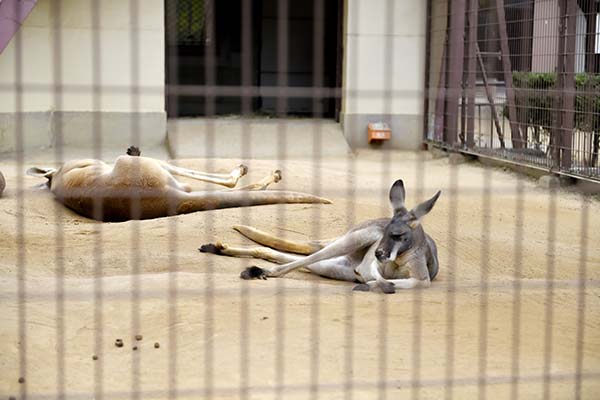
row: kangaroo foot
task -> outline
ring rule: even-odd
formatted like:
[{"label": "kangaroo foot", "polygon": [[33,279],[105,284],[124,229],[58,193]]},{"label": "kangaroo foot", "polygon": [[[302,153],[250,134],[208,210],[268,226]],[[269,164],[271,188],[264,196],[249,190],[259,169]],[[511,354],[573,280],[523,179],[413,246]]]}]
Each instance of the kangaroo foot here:
[{"label": "kangaroo foot", "polygon": [[279,182],[282,178],[282,175],[281,170],[275,170],[272,172],[273,178],[273,182],[275,183]]},{"label": "kangaroo foot", "polygon": [[218,242],[214,244],[211,243],[202,245],[201,246],[198,250],[203,253],[210,253],[218,255],[223,255],[222,251],[225,247],[222,243]]},{"label": "kangaroo foot", "polygon": [[242,271],[240,275],[240,278],[247,280],[256,279],[261,279],[266,280],[267,278],[267,274],[266,276],[267,271],[259,267],[255,266],[251,266]]},{"label": "kangaroo foot", "polygon": [[131,156],[141,156],[141,152],[139,148],[135,146],[131,146],[127,149],[126,153]]},{"label": "kangaroo foot", "polygon": [[368,284],[364,283],[363,284],[359,284],[353,287],[352,291],[362,291],[366,292],[370,291],[370,287]]},{"label": "kangaroo foot", "polygon": [[240,165],[236,167],[231,171],[231,175],[237,176],[240,177],[245,176],[248,172],[248,167],[243,164],[240,164]]},{"label": "kangaroo foot", "polygon": [[395,287],[394,283],[388,281],[382,280],[378,281],[377,282],[378,285],[385,294],[394,294],[395,292]]}]

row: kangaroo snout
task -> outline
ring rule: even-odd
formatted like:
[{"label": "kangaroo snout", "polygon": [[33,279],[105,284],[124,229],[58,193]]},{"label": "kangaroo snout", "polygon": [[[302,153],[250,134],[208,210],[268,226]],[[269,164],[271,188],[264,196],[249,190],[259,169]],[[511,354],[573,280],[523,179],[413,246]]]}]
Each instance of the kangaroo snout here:
[{"label": "kangaroo snout", "polygon": [[380,261],[385,261],[388,257],[388,256],[384,250],[380,248],[377,248],[375,252],[375,257]]}]

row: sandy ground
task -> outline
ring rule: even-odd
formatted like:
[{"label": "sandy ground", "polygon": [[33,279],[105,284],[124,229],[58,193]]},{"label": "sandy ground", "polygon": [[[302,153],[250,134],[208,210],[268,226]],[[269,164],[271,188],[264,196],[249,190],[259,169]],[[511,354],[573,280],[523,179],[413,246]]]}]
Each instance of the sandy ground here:
[{"label": "sandy ground", "polygon": [[[8,186],[0,202],[0,399],[27,394],[28,398],[53,399],[63,392],[70,398],[130,398],[132,390],[138,398],[270,398],[303,399],[313,395],[326,399],[408,398],[438,399],[451,393],[458,399],[478,398],[482,393],[494,399],[574,398],[579,389],[582,399],[598,398],[600,380],[600,201],[562,190],[553,195],[526,178],[475,164],[449,165],[447,158],[433,159],[427,154],[362,152],[356,159],[250,161],[250,181],[277,167],[283,169],[284,179],[277,187],[318,193],[335,201],[333,205],[285,205],[223,210],[138,222],[102,224],[79,217],[55,202],[49,192],[31,188],[40,180],[24,177],[24,208],[17,207],[17,162],[7,158],[0,165]],[[282,279],[246,282],[237,278],[240,271],[254,261],[199,254],[198,245],[219,239],[229,243],[249,243],[230,228],[242,222],[291,238],[334,237],[356,222],[390,214],[386,192],[397,177],[405,180],[410,206],[442,189],[442,197],[423,225],[439,244],[441,271],[431,288],[387,295],[351,291],[352,285],[297,272]],[[181,160],[182,166],[224,172],[238,163],[234,160]],[[24,221],[23,246],[19,246],[19,220]],[[124,339],[123,348],[113,346],[116,338]],[[143,340],[135,342],[134,335],[143,334]]]}]

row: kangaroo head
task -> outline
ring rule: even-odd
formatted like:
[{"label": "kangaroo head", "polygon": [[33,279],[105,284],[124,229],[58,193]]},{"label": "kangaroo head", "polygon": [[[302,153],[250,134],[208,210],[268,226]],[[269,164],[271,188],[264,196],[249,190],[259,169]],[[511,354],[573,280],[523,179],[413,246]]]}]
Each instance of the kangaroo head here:
[{"label": "kangaroo head", "polygon": [[32,167],[26,171],[26,174],[31,176],[40,177],[44,177],[48,179],[48,181],[44,184],[50,187],[51,185],[52,179],[58,170],[54,168],[48,168]]},{"label": "kangaroo head", "polygon": [[431,211],[442,191],[439,191],[431,198],[408,211],[404,204],[405,200],[405,192],[404,185],[402,180],[397,180],[392,186],[390,193],[390,199],[393,209],[393,216],[388,224],[384,229],[384,233],[379,245],[375,252],[376,259],[381,262],[393,261],[400,255],[411,248],[423,233],[420,223],[421,218]]}]

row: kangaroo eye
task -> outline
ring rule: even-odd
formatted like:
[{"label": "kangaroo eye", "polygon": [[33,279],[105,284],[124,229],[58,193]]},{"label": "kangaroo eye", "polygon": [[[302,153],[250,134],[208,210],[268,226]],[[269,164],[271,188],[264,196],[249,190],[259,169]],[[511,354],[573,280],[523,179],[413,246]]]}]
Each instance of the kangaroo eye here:
[{"label": "kangaroo eye", "polygon": [[402,235],[394,234],[392,235],[391,236],[392,240],[397,241],[401,241],[402,239]]}]

